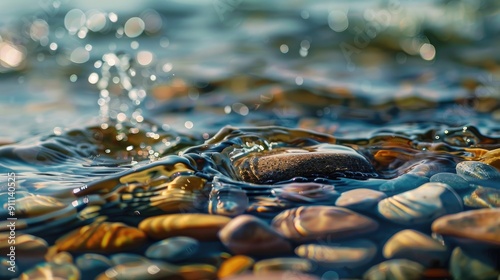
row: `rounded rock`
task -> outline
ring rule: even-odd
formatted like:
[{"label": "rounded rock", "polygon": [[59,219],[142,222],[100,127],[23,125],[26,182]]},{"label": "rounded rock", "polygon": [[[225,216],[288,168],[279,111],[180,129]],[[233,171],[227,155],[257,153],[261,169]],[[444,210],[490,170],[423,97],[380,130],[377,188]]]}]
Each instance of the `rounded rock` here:
[{"label": "rounded rock", "polygon": [[255,263],[253,259],[247,256],[241,255],[236,255],[231,257],[223,262],[220,267],[217,274],[218,278],[225,278],[236,275],[241,274],[250,269]]},{"label": "rounded rock", "polygon": [[500,269],[498,266],[498,256],[496,260],[488,257],[484,252],[479,252],[465,251],[459,247],[456,247],[453,251],[450,261],[450,267],[449,269],[454,279],[459,280],[463,279],[488,280],[496,280],[500,275]]},{"label": "rounded rock", "polygon": [[348,208],[352,210],[366,211],[376,206],[379,201],[387,197],[385,193],[379,191],[368,189],[361,188],[347,191],[341,194],[341,196],[336,200],[335,204],[336,206]]},{"label": "rounded rock", "polygon": [[477,208],[496,208],[500,207],[500,189],[485,187],[478,186],[473,192],[468,195],[464,196],[464,204],[467,206]]},{"label": "rounded rock", "polygon": [[484,209],[472,210],[456,214],[443,216],[432,223],[432,231],[441,235],[454,237],[465,243],[476,243],[496,246],[500,246],[500,208],[494,208],[490,209]]},{"label": "rounded rock", "polygon": [[271,259],[266,259],[256,262],[253,270],[255,274],[265,274],[269,272],[278,271],[285,271],[304,272],[308,272],[312,270],[313,266],[309,260],[301,258],[273,258]]},{"label": "rounded rock", "polygon": [[496,169],[500,171],[500,148],[498,149],[496,149],[489,151],[482,155],[480,161],[487,164],[492,166],[496,168]]},{"label": "rounded rock", "polygon": [[155,243],[150,246],[146,251],[145,255],[149,258],[154,259],[158,259],[170,262],[174,262],[181,261],[188,259],[197,253],[199,247],[199,243],[196,239],[188,237],[182,236],[178,236],[176,237],[172,237]]},{"label": "rounded rock", "polygon": [[374,266],[367,270],[363,276],[363,279],[368,280],[378,280],[382,279],[387,280],[399,280],[403,279],[408,280],[421,280],[424,273],[425,268],[419,263],[404,259],[394,259],[386,261]]},{"label": "rounded rock", "polygon": [[51,279],[58,279],[77,280],[81,279],[81,274],[78,268],[72,264],[66,263],[62,264],[58,264],[50,262],[46,262],[38,265],[21,274],[19,279],[22,280],[46,279],[47,275],[50,275]]},{"label": "rounded rock", "polygon": [[263,256],[268,255],[279,255],[291,252],[291,246],[288,241],[284,239],[281,235],[259,218],[249,215],[240,215],[228,223],[219,233],[219,237],[222,243],[234,254],[251,255],[259,255]]},{"label": "rounded rock", "polygon": [[162,280],[166,279],[171,280],[185,280],[182,276],[178,271],[178,267],[166,263],[155,261],[157,262],[134,262],[117,265],[107,270],[99,275],[95,280],[133,280],[137,279],[152,280]]},{"label": "rounded rock", "polygon": [[103,255],[88,253],[78,257],[75,262],[76,266],[80,269],[81,272],[86,278],[93,279],[97,277],[100,274],[113,266],[113,262]]},{"label": "rounded rock", "polygon": [[469,182],[483,185],[486,184],[489,186],[495,187],[500,179],[500,171],[492,166],[482,162],[476,161],[464,161],[456,164],[456,170],[457,174],[464,178]]},{"label": "rounded rock", "polygon": [[360,235],[374,231],[378,228],[378,223],[374,220],[345,208],[332,206],[303,206],[286,210],[277,215],[272,221],[272,227],[285,237],[298,242],[305,242],[322,238],[337,239],[345,238]]},{"label": "rounded rock", "polygon": [[468,189],[469,187],[469,183],[462,177],[454,173],[444,172],[433,175],[430,179],[430,182],[436,182],[443,183],[447,184],[455,190],[459,191]]},{"label": "rounded rock", "polygon": [[228,223],[232,220],[228,217],[217,215],[213,215],[194,213],[185,213],[183,214],[176,214],[162,215],[148,218],[144,220],[139,224],[139,228],[145,232],[151,238],[158,240],[176,236],[186,236],[194,238],[201,241],[217,240],[217,232]]},{"label": "rounded rock", "polygon": [[335,245],[311,244],[306,244],[298,246],[295,250],[295,252],[298,256],[309,259],[318,263],[328,265],[328,267],[347,267],[349,268],[358,267],[368,263],[373,259],[377,251],[377,246],[371,241],[363,239],[345,242]]},{"label": "rounded rock", "polygon": [[402,230],[391,237],[386,243],[383,248],[383,253],[384,257],[389,259],[396,258],[403,258],[417,262],[427,267],[438,265],[443,265],[447,262],[449,255],[448,249],[438,241],[420,232],[413,230]]},{"label": "rounded rock", "polygon": [[378,214],[382,217],[389,221],[406,226],[418,225],[426,225],[432,223],[435,219],[447,214],[457,213],[463,210],[462,200],[451,187],[442,183],[426,183],[415,189],[381,200],[378,204]]}]

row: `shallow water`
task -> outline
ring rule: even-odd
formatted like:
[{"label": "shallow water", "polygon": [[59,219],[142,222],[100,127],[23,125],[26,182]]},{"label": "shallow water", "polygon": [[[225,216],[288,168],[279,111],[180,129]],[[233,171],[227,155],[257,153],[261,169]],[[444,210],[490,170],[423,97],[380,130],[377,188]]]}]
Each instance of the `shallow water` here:
[{"label": "shallow water", "polygon": [[[389,196],[402,192],[384,186],[406,174],[428,178],[437,173],[455,172],[456,163],[466,160],[478,160],[486,151],[500,148],[500,52],[500,5],[494,1],[425,1],[415,4],[404,1],[363,1],[354,3],[322,1],[213,1],[128,1],[118,6],[110,1],[40,1],[36,3],[0,4],[0,82],[2,87],[0,107],[0,176],[2,196],[2,221],[8,218],[8,184],[15,175],[17,201],[35,195],[56,198],[45,203],[62,206],[51,210],[37,210],[27,202],[25,217],[19,216],[17,233],[25,232],[45,239],[50,245],[64,233],[107,216],[107,221],[120,221],[136,227],[146,217],[167,213],[199,212],[235,216],[246,212],[268,221],[285,209],[306,205],[334,205],[333,198],[346,191],[359,188],[382,190]],[[269,170],[287,157],[275,159],[274,154],[316,154],[341,152],[346,147],[354,149],[343,152],[360,157],[355,164],[352,157],[335,172],[324,171],[320,165],[302,166],[304,160],[284,171]],[[285,185],[311,182],[325,187],[309,186],[304,192]],[[341,269],[336,273],[343,277],[360,277],[359,273]],[[327,271],[310,272],[326,279]],[[21,265],[21,272],[34,265]]]}]

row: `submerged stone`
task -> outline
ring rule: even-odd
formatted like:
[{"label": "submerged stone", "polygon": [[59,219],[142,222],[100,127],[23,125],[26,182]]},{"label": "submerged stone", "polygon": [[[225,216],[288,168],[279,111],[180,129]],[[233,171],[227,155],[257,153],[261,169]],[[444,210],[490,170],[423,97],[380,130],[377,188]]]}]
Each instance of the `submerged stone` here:
[{"label": "submerged stone", "polygon": [[231,252],[237,254],[270,256],[284,254],[291,252],[291,246],[288,241],[284,239],[281,235],[263,221],[256,217],[249,215],[240,215],[228,223],[219,233],[220,240]]},{"label": "submerged stone", "polygon": [[256,262],[253,270],[255,274],[263,274],[274,271],[290,271],[303,272],[307,272],[311,271],[313,267],[311,262],[309,260],[301,258],[273,258],[271,259],[266,259]]},{"label": "submerged stone", "polygon": [[242,255],[236,255],[231,257],[223,262],[220,267],[218,271],[217,275],[220,279],[236,275],[241,274],[249,270],[254,264],[254,260],[248,256]]},{"label": "submerged stone", "polygon": [[457,213],[463,210],[462,200],[451,187],[442,183],[426,183],[415,189],[381,200],[378,204],[378,212],[380,216],[392,222],[399,224],[408,226],[417,225],[426,225],[431,223],[437,218],[447,214]]},{"label": "submerged stone", "polygon": [[430,182],[435,182],[444,183],[448,185],[453,188],[453,189],[458,191],[465,190],[469,188],[469,183],[462,177],[454,173],[444,172],[433,175],[430,179]]},{"label": "submerged stone", "polygon": [[80,269],[81,273],[86,277],[84,278],[94,279],[101,273],[105,271],[113,266],[113,262],[103,255],[88,253],[78,257],[75,262],[76,266]]},{"label": "submerged stone", "polygon": [[419,263],[404,259],[393,259],[381,263],[372,267],[363,274],[363,279],[368,280],[378,280],[382,279],[387,280],[399,280],[403,279],[408,280],[421,280],[424,273],[425,268]]},{"label": "submerged stone", "polygon": [[388,181],[381,185],[380,184],[379,190],[384,192],[395,193],[399,193],[410,190],[414,189],[428,182],[430,180],[427,177],[414,174],[404,174],[396,178]]},{"label": "submerged stone", "polygon": [[273,220],[271,225],[280,233],[287,238],[299,242],[304,242],[323,238],[336,239],[348,238],[374,231],[378,228],[378,223],[374,220],[365,216],[352,211],[345,208],[332,206],[303,206],[286,210],[277,215]]},{"label": "submerged stone", "polygon": [[456,170],[457,174],[461,176],[469,182],[474,183],[481,184],[487,184],[493,187],[497,186],[500,179],[500,171],[492,166],[482,162],[476,161],[464,161],[456,164]]},{"label": "submerged stone", "polygon": [[315,178],[319,177],[332,178],[342,177],[359,178],[378,177],[371,164],[361,155],[351,148],[345,146],[326,144],[306,148],[280,148],[254,154],[235,160],[233,163],[236,172],[242,181],[259,184],[272,183],[289,180],[296,177]]},{"label": "submerged stone", "polygon": [[217,240],[217,234],[221,228],[225,226],[231,219],[225,216],[194,213],[185,213],[183,214],[178,214],[162,215],[148,218],[144,220],[139,224],[139,228],[145,232],[151,238],[158,240],[176,236],[186,236],[194,238],[198,240]]},{"label": "submerged stone", "polygon": [[153,244],[146,250],[145,255],[149,258],[162,260],[172,262],[182,261],[188,259],[197,253],[199,247],[199,243],[196,239],[188,237],[182,236],[176,236],[157,242]]},{"label": "submerged stone", "polygon": [[377,251],[377,246],[371,241],[364,239],[360,239],[352,241],[329,245],[327,244],[306,244],[298,246],[295,250],[295,252],[298,256],[306,258],[321,264],[325,264],[329,267],[347,267],[351,268],[363,265],[371,261],[374,257]]},{"label": "submerged stone", "polygon": [[468,195],[464,196],[464,204],[467,206],[477,208],[495,208],[500,207],[500,189],[485,187],[478,186],[473,192]]},{"label": "submerged stone", "polygon": [[449,255],[448,249],[438,241],[420,232],[413,230],[402,230],[391,237],[386,243],[383,248],[383,253],[384,257],[389,259],[394,258],[403,258],[417,262],[427,267],[438,265],[443,265],[447,262]]},{"label": "submerged stone", "polygon": [[180,269],[176,266],[161,262],[157,261],[152,262],[133,262],[117,265],[107,270],[99,275],[95,280],[134,280],[138,279],[151,280],[184,280],[181,274],[177,271]]},{"label": "submerged stone", "polygon": [[449,269],[454,279],[459,280],[466,280],[470,279],[481,280],[497,280],[500,276],[500,269],[498,265],[498,257],[493,258],[481,251],[465,251],[459,247],[456,247],[453,251],[450,261],[450,267]]},{"label": "submerged stone", "polygon": [[38,265],[35,267],[21,274],[19,278],[21,280],[47,279],[47,275],[51,277],[50,279],[78,280],[82,278],[78,268],[72,264],[66,263],[62,264],[58,264],[50,262],[46,262]]},{"label": "submerged stone", "polygon": [[336,200],[335,204],[336,206],[348,208],[352,210],[367,211],[376,206],[379,201],[387,197],[385,193],[378,191],[369,189],[359,188],[342,193],[340,197]]},{"label": "submerged stone", "polygon": [[467,243],[473,242],[496,246],[500,246],[500,208],[494,208],[490,209],[484,209],[472,210],[451,215],[444,216],[436,220],[432,225],[432,231],[441,235],[455,237],[461,239]]}]

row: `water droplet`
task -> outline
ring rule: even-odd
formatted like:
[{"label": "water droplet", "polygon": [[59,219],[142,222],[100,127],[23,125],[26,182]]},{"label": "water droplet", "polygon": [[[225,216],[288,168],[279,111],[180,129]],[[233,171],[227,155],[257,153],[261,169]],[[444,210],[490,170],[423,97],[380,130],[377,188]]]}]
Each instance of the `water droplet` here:
[{"label": "water droplet", "polygon": [[72,82],[76,82],[78,78],[77,75],[73,74],[71,75],[70,76],[70,81]]},{"label": "water droplet", "polygon": [[328,18],[328,24],[331,29],[336,32],[341,32],[345,31],[348,27],[349,24],[347,14],[345,11],[338,10],[334,10],[329,13]]},{"label": "water droplet", "polygon": [[289,49],[289,48],[286,44],[282,44],[280,47],[280,51],[285,54],[286,53],[288,53]]},{"label": "water droplet", "polygon": [[140,36],[143,32],[145,28],[145,24],[143,20],[141,18],[137,17],[131,17],[125,24],[124,29],[125,35],[129,37],[130,38],[134,38]]},{"label": "water droplet", "polygon": [[99,78],[98,74],[94,72],[95,73],[91,73],[88,78],[88,82],[91,84],[96,84],[98,82]]},{"label": "water droplet", "polygon": [[436,54],[436,52],[435,47],[431,44],[427,43],[423,43],[419,50],[419,52],[421,57],[425,60],[429,61],[434,59]]},{"label": "water droplet", "polygon": [[194,122],[188,121],[185,122],[185,126],[188,130],[189,129],[193,128],[194,124],[192,123]]},{"label": "water droplet", "polygon": [[151,52],[147,51],[141,51],[139,52],[138,53],[136,59],[139,64],[143,66],[146,66],[150,64],[153,60],[153,55]]},{"label": "water droplet", "polygon": [[301,76],[297,76],[295,79],[295,83],[298,85],[302,85],[303,83],[303,78]]}]

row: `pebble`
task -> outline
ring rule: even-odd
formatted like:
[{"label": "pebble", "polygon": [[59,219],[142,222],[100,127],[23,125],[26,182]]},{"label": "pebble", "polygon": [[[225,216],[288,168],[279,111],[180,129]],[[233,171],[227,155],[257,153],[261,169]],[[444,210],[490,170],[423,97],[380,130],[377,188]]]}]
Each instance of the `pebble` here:
[{"label": "pebble", "polygon": [[280,198],[295,202],[301,202],[312,203],[319,202],[328,203],[335,200],[339,196],[338,192],[334,190],[334,186],[308,182],[309,183],[293,183],[287,184],[277,188],[273,189],[273,194]]},{"label": "pebble", "polygon": [[463,210],[462,200],[451,187],[445,184],[433,182],[424,184],[417,188],[382,200],[378,204],[378,214],[382,217],[392,222],[407,226],[417,226],[430,224],[437,218],[447,214],[457,213]]},{"label": "pebble", "polygon": [[50,262],[46,262],[38,265],[26,271],[20,275],[19,280],[27,280],[54,279],[77,280],[81,279],[81,274],[79,270],[75,265],[67,263],[62,264],[58,264]]},{"label": "pebble", "polygon": [[215,280],[217,277],[217,269],[215,266],[204,264],[193,264],[191,265],[185,265],[180,267],[178,271],[181,276],[182,276],[183,280],[201,280],[199,279],[208,280]]},{"label": "pebble", "polygon": [[364,239],[359,239],[351,241],[328,245],[329,244],[306,244],[296,247],[295,252],[298,256],[309,259],[318,263],[326,265],[329,267],[347,267],[351,268],[361,266],[371,261],[374,257],[377,251],[377,245],[371,241]]},{"label": "pebble", "polygon": [[497,280],[500,276],[500,268],[498,265],[498,256],[494,259],[489,257],[483,252],[478,252],[464,251],[461,247],[456,247],[453,251],[450,261],[450,265],[449,270],[452,275],[454,280],[467,280],[471,279],[478,280]]},{"label": "pebble", "polygon": [[451,215],[444,216],[436,220],[432,225],[432,231],[443,236],[449,236],[470,241],[477,243],[496,246],[500,246],[500,208],[489,208],[485,209],[472,210]]},{"label": "pebble", "polygon": [[55,198],[47,196],[39,195],[34,196],[27,196],[17,199],[16,202],[15,213],[17,218],[22,218],[35,217],[39,216],[59,210],[65,208],[67,205]]},{"label": "pebble", "polygon": [[217,189],[212,189],[209,196],[208,213],[213,214],[222,215],[232,217],[236,216],[245,212],[246,209],[248,208],[249,202],[248,196],[244,190],[233,187],[224,187]]},{"label": "pebble", "polygon": [[116,254],[113,254],[110,258],[111,262],[115,265],[120,265],[130,263],[147,263],[151,260],[149,260],[141,255],[132,253],[120,253]]},{"label": "pebble", "polygon": [[494,167],[485,163],[477,161],[462,161],[456,165],[456,170],[457,174],[461,176],[469,182],[498,188],[498,181],[500,181],[500,171]]},{"label": "pebble", "polygon": [[150,246],[146,251],[145,255],[149,258],[154,259],[158,259],[163,260],[169,262],[173,262],[182,261],[188,259],[197,253],[199,246],[199,242],[195,239],[190,237],[180,236],[176,236],[155,243]]},{"label": "pebble", "polygon": [[495,208],[500,207],[500,189],[485,187],[478,186],[471,194],[464,196],[464,205],[475,208]]},{"label": "pebble", "polygon": [[232,253],[253,256],[272,256],[290,253],[292,249],[288,241],[262,220],[256,217],[249,215],[240,215],[229,222],[219,233],[219,237],[221,241]]},{"label": "pebble", "polygon": [[496,168],[496,169],[500,171],[500,148],[498,149],[496,149],[489,151],[482,155],[480,161],[487,164],[492,166]]},{"label": "pebble", "polygon": [[151,262],[128,263],[117,265],[109,269],[102,273],[97,276],[96,280],[134,280],[138,279],[145,280],[184,280],[181,274],[177,271],[180,269],[176,266],[167,263],[156,261],[149,261]]},{"label": "pebble", "polygon": [[351,190],[342,193],[340,197],[336,200],[335,205],[340,207],[344,207],[356,211],[368,211],[377,205],[379,201],[387,197],[385,193],[379,191],[368,189],[362,188]]},{"label": "pebble", "polygon": [[429,236],[414,230],[408,229],[400,231],[392,236],[386,243],[383,248],[383,254],[386,259],[401,258],[411,260],[419,263],[426,267],[432,267],[437,265],[442,266],[447,263],[449,256],[448,249],[438,241]]},{"label": "pebble", "polygon": [[454,190],[459,191],[469,189],[470,187],[469,183],[462,177],[454,173],[444,172],[433,175],[430,179],[430,182],[435,182],[444,183],[448,185],[454,189]]},{"label": "pebble", "polygon": [[88,253],[80,256],[76,259],[75,263],[77,267],[85,277],[89,279],[94,279],[100,274],[113,266],[113,262],[104,256],[99,254]]},{"label": "pebble", "polygon": [[271,151],[261,153],[257,156],[252,155],[236,160],[233,164],[241,180],[247,182],[259,184],[266,184],[289,180],[296,177],[316,178],[319,177],[331,178],[340,177],[363,178],[376,177],[378,176],[369,162],[361,155],[354,150],[348,147],[328,144],[310,147],[308,150],[304,149],[274,149]]},{"label": "pebble", "polygon": [[18,233],[15,235],[13,235],[15,239],[9,237],[11,236],[10,232],[2,232],[0,235],[0,255],[4,256],[10,253],[10,247],[13,245],[12,240],[15,240],[15,248],[16,260],[21,262],[26,261],[34,260],[43,259],[48,250],[48,246],[47,242],[43,239],[29,234],[24,234]]},{"label": "pebble", "polygon": [[195,213],[184,213],[182,214],[176,214],[162,215],[148,218],[144,220],[139,224],[139,228],[145,232],[150,238],[158,240],[176,236],[186,236],[194,238],[201,241],[217,240],[217,234],[219,230],[232,220],[226,216]]},{"label": "pebble", "polygon": [[263,274],[274,271],[289,271],[304,272],[308,272],[313,269],[313,265],[309,260],[301,258],[293,258],[274,258],[266,259],[256,262],[253,270],[255,274]]},{"label": "pebble", "polygon": [[298,242],[305,242],[322,238],[337,239],[351,237],[364,234],[375,231],[378,227],[378,223],[374,220],[345,208],[332,206],[303,206],[286,210],[277,215],[272,221],[271,226],[285,237]]},{"label": "pebble", "polygon": [[380,185],[379,190],[383,192],[395,193],[399,193],[417,188],[421,185],[426,183],[430,180],[427,177],[413,174],[404,174],[396,178],[388,181],[384,184]]},{"label": "pebble", "polygon": [[416,262],[404,259],[395,259],[386,261],[374,266],[367,270],[363,276],[363,280],[382,280],[380,279],[389,280],[421,280],[424,273],[425,268],[420,264]]},{"label": "pebble", "polygon": [[58,251],[65,251],[79,253],[87,252],[100,253],[105,253],[134,250],[141,247],[147,240],[145,233],[138,229],[118,222],[94,222],[94,223],[77,229],[57,239],[56,244]]},{"label": "pebble", "polygon": [[224,279],[231,280],[277,280],[281,279],[283,280],[287,279],[294,280],[320,280],[320,278],[316,276],[297,272],[293,271],[286,271],[284,272],[267,272],[264,274],[261,273],[257,274],[245,274],[239,275],[232,277],[226,278]]},{"label": "pebble", "polygon": [[235,255],[224,261],[221,265],[219,269],[217,274],[218,278],[224,278],[236,275],[241,274],[247,271],[254,265],[255,261],[251,258],[247,256],[243,255]]}]

